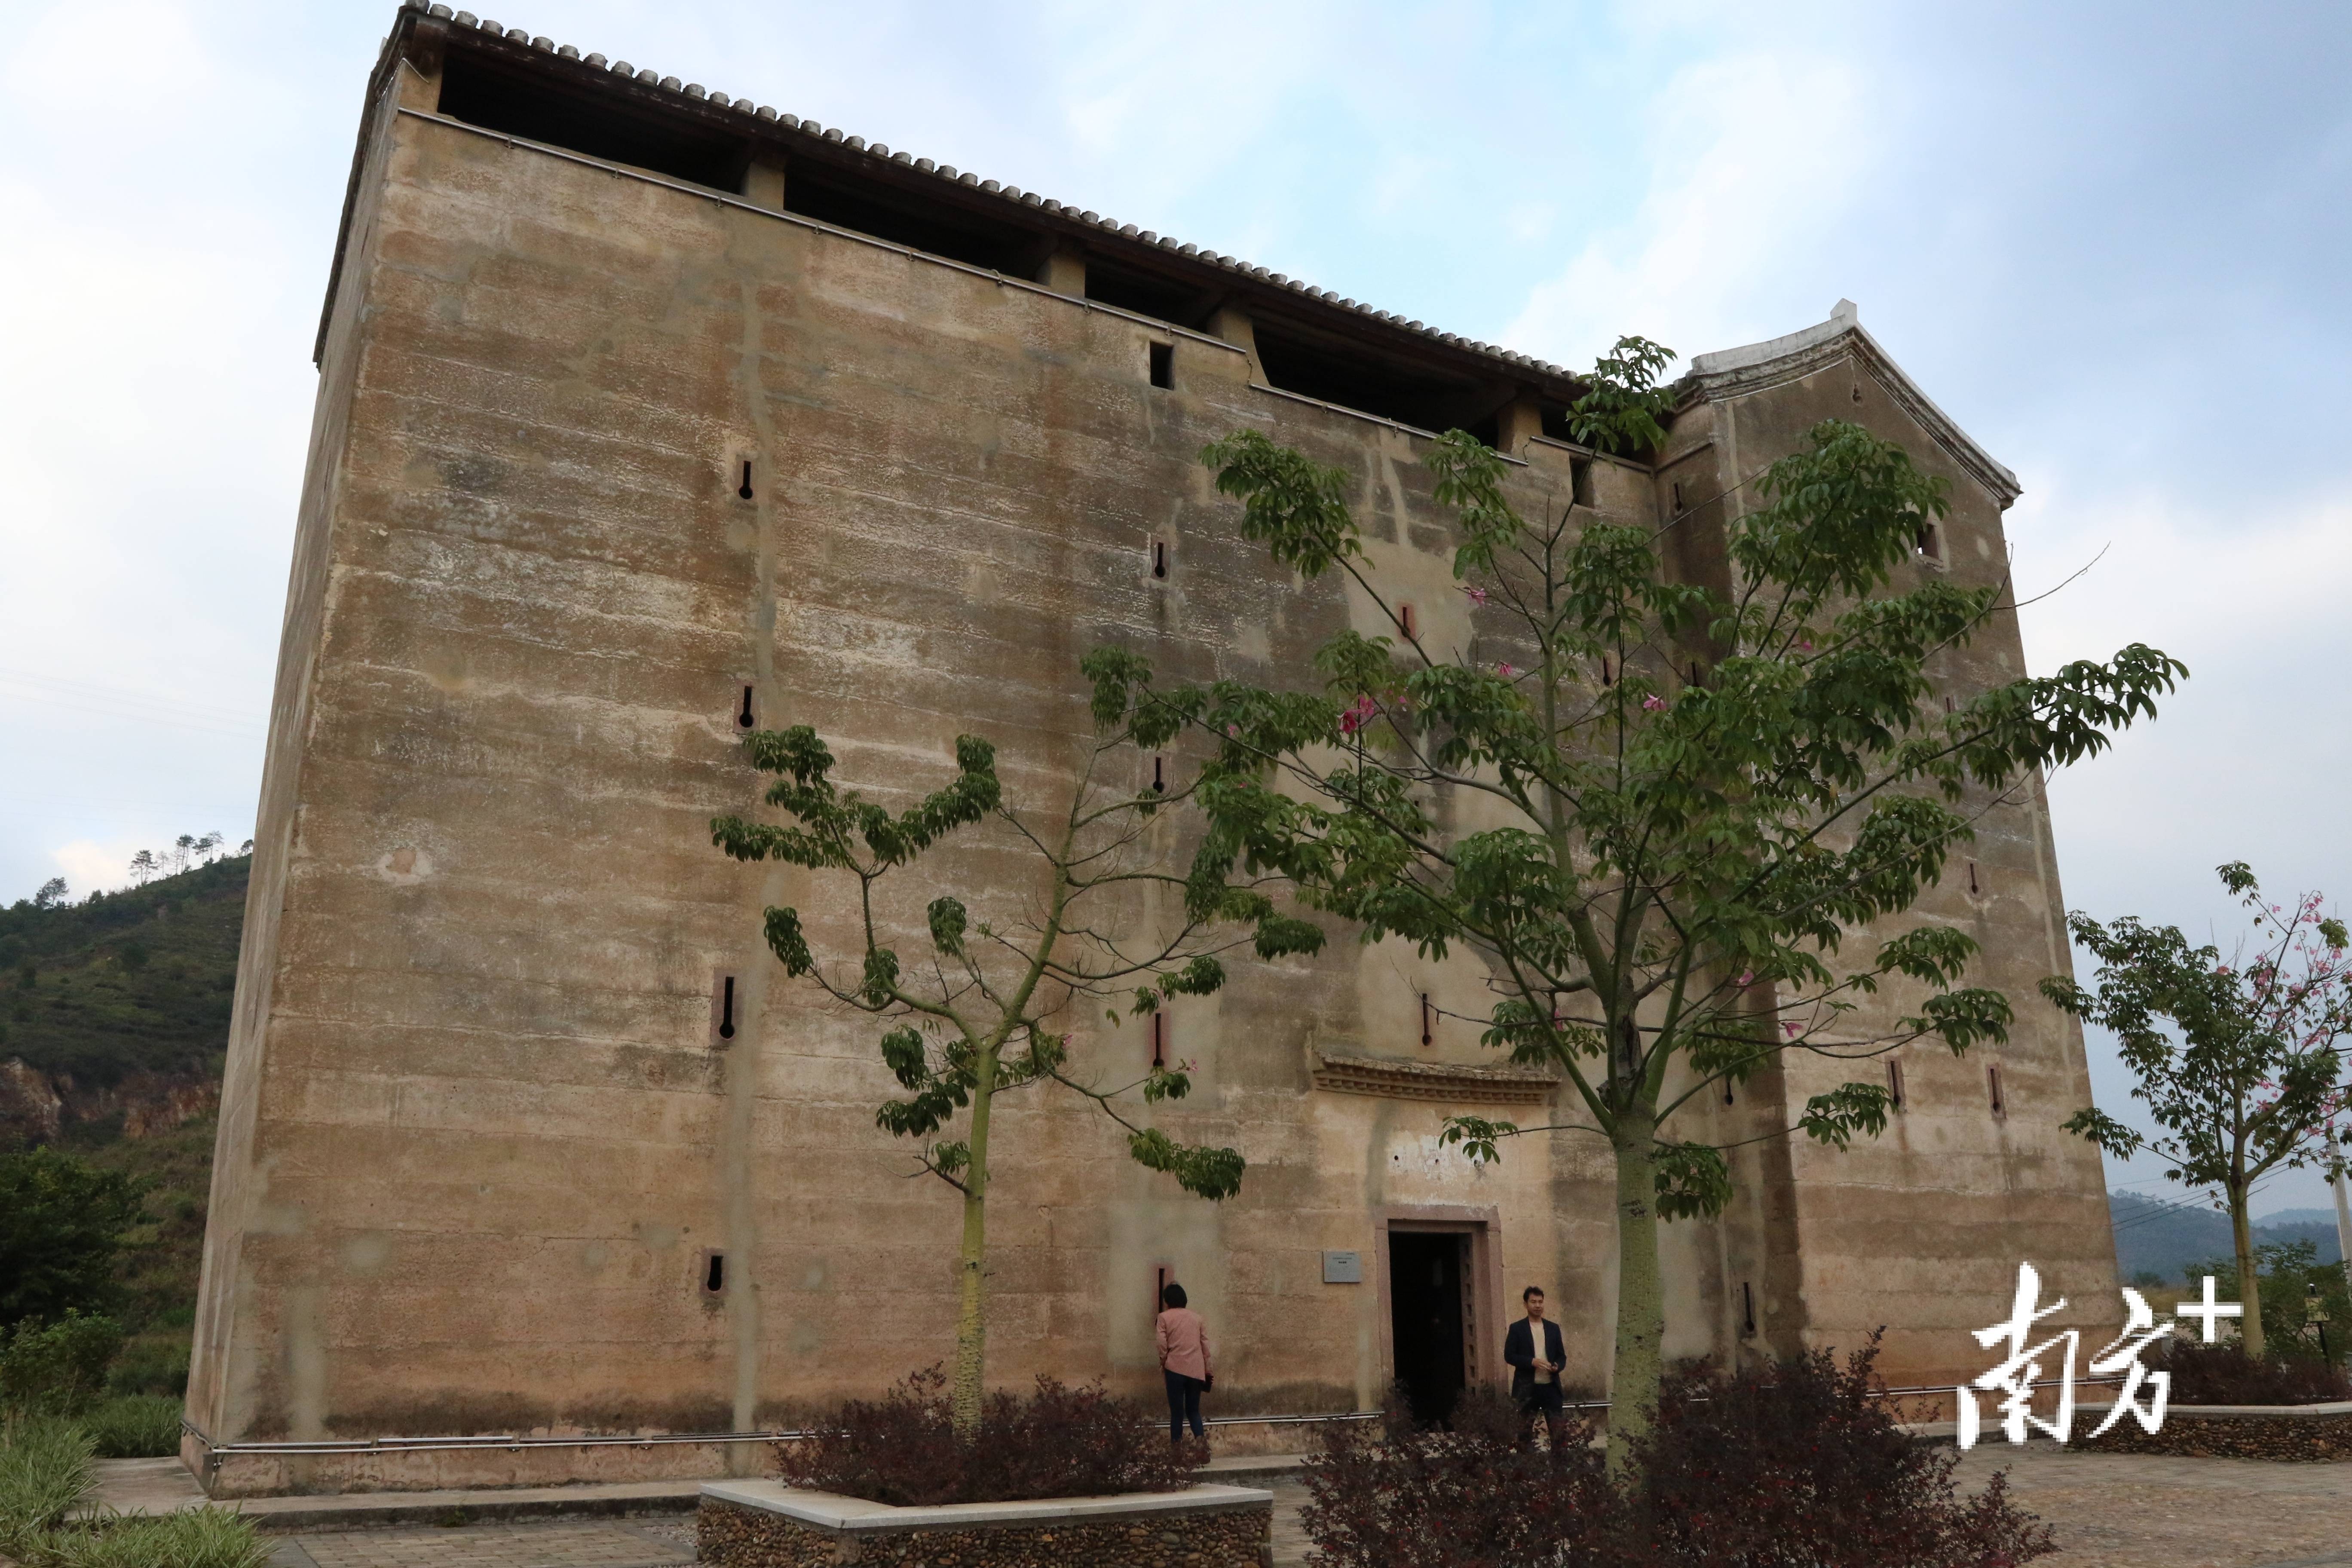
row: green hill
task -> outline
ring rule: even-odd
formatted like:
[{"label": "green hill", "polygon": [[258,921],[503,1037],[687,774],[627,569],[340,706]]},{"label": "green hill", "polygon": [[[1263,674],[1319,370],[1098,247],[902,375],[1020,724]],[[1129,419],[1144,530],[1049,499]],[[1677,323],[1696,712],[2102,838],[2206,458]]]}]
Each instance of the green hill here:
[{"label": "green hill", "polygon": [[126,1171],[148,1183],[144,1222],[126,1237],[119,1279],[124,1290],[119,1314],[131,1336],[110,1374],[117,1392],[176,1394],[185,1381],[216,1122],[208,1109],[225,1058],[250,857],[225,858],[133,889],[71,904],[40,905],[26,900],[0,910],[0,1148],[27,1141],[53,1142],[98,1165]]},{"label": "green hill", "polygon": [[26,900],[0,910],[0,1062],[14,1058],[54,1079],[68,1078],[77,1091],[110,1089],[141,1073],[193,1083],[217,1078],[226,1048],[250,856],[226,858],[137,888],[46,908]]},{"label": "green hill", "polygon": [[[2154,1199],[2113,1190],[2108,1195],[2119,1273],[2126,1282],[2146,1273],[2159,1276],[2168,1282],[2180,1279],[2188,1268],[2232,1254],[2233,1243],[2227,1215],[2182,1194]],[[2315,1244],[2318,1263],[2334,1263],[2340,1256],[2332,1215],[2322,1225],[2301,1217],[2305,1210],[2271,1215],[2252,1226],[2256,1246],[2309,1240]]]}]

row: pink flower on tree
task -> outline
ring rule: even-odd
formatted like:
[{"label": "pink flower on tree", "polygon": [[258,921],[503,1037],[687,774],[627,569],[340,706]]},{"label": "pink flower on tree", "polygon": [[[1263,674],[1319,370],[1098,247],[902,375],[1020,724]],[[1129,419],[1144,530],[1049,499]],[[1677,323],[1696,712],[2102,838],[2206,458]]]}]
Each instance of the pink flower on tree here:
[{"label": "pink flower on tree", "polygon": [[1653,712],[1662,710],[1665,706],[1664,700],[1654,693],[1643,697],[1641,705],[1643,710]]},{"label": "pink flower on tree", "polygon": [[1377,706],[1369,694],[1360,695],[1352,705],[1342,712],[1339,722],[1342,735],[1353,735],[1361,731],[1377,713]]},{"label": "pink flower on tree", "polygon": [[1515,667],[1507,661],[1498,664],[1496,668],[1498,675],[1507,679],[1512,679],[1516,673]]},{"label": "pink flower on tree", "polygon": [[1464,584],[1463,590],[1474,605],[1482,606],[1487,602],[1488,593],[1484,588]]}]

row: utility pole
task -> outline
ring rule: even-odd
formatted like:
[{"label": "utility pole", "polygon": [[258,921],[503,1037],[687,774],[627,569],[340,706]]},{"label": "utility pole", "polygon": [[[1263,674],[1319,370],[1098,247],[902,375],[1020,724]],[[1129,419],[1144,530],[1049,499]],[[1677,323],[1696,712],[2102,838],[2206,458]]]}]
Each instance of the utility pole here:
[{"label": "utility pole", "polygon": [[2338,1156],[2337,1166],[2332,1184],[2339,1245],[2339,1263],[2345,1273],[2348,1291],[2352,1291],[2352,1172],[2347,1172],[2346,1163],[2352,1160],[2352,1129],[2338,1129],[2336,1133]]}]

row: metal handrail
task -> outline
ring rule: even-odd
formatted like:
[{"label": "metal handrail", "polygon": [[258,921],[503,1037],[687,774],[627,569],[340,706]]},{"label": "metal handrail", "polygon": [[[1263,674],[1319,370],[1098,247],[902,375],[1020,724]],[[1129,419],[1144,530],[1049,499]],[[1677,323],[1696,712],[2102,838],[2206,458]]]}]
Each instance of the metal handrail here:
[{"label": "metal handrail", "polygon": [[[250,1456],[301,1457],[347,1455],[393,1455],[436,1452],[501,1451],[731,1444],[800,1440],[817,1434],[805,1429],[743,1432],[562,1436],[489,1435],[467,1436],[407,1437],[394,1436],[341,1440],[328,1439],[217,1443],[184,1415],[180,1428],[205,1447],[208,1465],[215,1467],[221,1458]],[[1225,1416],[1210,1418],[1205,1425],[1297,1424],[1362,1421],[1381,1418],[1380,1410],[1320,1414]]]},{"label": "metal handrail", "polygon": [[[795,1441],[817,1435],[806,1429],[758,1431],[564,1436],[529,1436],[518,1435],[217,1443],[184,1416],[181,1430],[205,1447],[207,1467],[216,1468],[221,1458],[247,1456],[318,1457],[340,1455],[389,1455],[443,1452],[634,1447]],[[1206,1426],[1318,1424],[1381,1420],[1383,1411],[1370,1411],[1220,1416],[1207,1418]],[[1874,1399],[1952,1393],[1952,1384],[1897,1386],[1873,1391]],[[1580,1411],[1609,1409],[1610,1400],[1568,1402],[1563,1408]],[[2075,1384],[2105,1384],[2124,1382],[2122,1374],[2075,1377]],[[2061,1386],[2070,1380],[2053,1378],[2032,1383],[2031,1389]]]}]

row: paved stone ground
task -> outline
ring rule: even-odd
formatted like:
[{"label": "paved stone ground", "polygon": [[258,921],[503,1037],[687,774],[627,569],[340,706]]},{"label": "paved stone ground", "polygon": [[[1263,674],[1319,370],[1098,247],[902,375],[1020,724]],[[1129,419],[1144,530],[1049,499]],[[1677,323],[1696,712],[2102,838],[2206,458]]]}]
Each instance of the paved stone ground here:
[{"label": "paved stone ground", "polygon": [[281,1539],[269,1559],[270,1568],[666,1568],[696,1561],[691,1518],[675,1520],[525,1521],[438,1529],[431,1527],[310,1533]]},{"label": "paved stone ground", "polygon": [[[2056,1526],[2062,1551],[2040,1568],[2352,1568],[2352,1464],[2305,1464],[2085,1454],[2037,1443],[2023,1449],[1984,1447],[1964,1458],[1958,1479],[1971,1491],[2003,1466],[2022,1505]],[[667,1516],[635,1519],[519,1521],[470,1525],[308,1532],[278,1538],[271,1568],[667,1568],[694,1562],[691,1519]],[[1275,1557],[1281,1568],[1311,1568],[1312,1549],[1298,1523],[1304,1484],[1286,1479],[1275,1483]]]},{"label": "paved stone ground", "polygon": [[2309,1568],[2352,1563],[2352,1464],[2294,1464],[2244,1460],[2089,1454],[2038,1443],[2022,1448],[1980,1447],[1965,1458],[1958,1476],[1966,1489],[1976,1489],[1997,1468],[2008,1467],[2014,1493],[2023,1506],[2055,1527],[2061,1550],[2035,1568]]},{"label": "paved stone ground", "polygon": [[[2008,1468],[2013,1492],[2024,1507],[2055,1527],[2061,1550],[2037,1568],[2352,1568],[2352,1464],[2301,1464],[2086,1454],[2036,1443],[2023,1449],[1981,1448],[1964,1458],[1958,1478],[1965,1490],[1975,1491],[1999,1468]],[[1307,1494],[1303,1482],[1287,1479],[1275,1484],[1274,1546],[1277,1568],[1309,1568],[1313,1552],[1297,1517]]]}]

